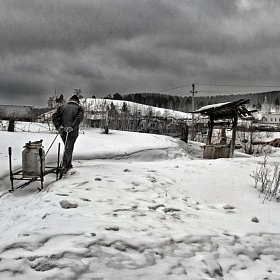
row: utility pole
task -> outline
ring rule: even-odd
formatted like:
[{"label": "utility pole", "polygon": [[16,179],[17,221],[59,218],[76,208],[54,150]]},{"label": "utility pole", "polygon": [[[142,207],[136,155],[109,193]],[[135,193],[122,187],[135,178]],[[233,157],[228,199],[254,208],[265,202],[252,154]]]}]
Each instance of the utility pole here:
[{"label": "utility pole", "polygon": [[76,94],[78,98],[83,98],[81,94],[82,92],[82,90],[80,89],[75,89],[74,94]]},{"label": "utility pole", "polygon": [[[196,85],[192,84],[192,91],[189,92],[192,93],[192,112],[194,112],[194,94],[198,92],[196,91],[195,90],[195,86]],[[194,113],[192,113],[192,130],[191,139],[193,142],[194,138]]]}]

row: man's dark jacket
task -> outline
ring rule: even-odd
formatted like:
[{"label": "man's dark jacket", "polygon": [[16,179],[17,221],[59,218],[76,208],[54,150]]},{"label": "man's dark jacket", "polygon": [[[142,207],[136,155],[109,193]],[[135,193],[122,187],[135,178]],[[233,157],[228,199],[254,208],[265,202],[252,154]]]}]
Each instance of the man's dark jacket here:
[{"label": "man's dark jacket", "polygon": [[79,131],[79,126],[82,121],[83,121],[84,115],[84,111],[82,107],[77,103],[74,101],[70,100],[69,102],[63,105],[59,106],[55,113],[52,115],[54,125],[57,130],[59,130],[61,126],[65,128],[71,126],[74,130],[68,134],[72,136],[73,137],[78,137]]}]

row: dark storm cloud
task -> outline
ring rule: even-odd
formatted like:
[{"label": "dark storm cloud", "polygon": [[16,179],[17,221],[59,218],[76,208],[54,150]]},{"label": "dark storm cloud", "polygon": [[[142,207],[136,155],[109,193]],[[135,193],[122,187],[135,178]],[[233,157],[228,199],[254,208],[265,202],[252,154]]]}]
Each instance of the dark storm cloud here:
[{"label": "dark storm cloud", "polygon": [[94,71],[88,67],[86,67],[78,65],[73,65],[73,67],[68,68],[64,70],[64,73],[71,76],[79,76],[83,78],[98,79],[102,79],[105,77],[98,71]]},{"label": "dark storm cloud", "polygon": [[37,83],[33,81],[31,82],[27,80],[22,80],[18,78],[14,79],[10,79],[6,78],[6,79],[0,78],[0,85],[1,101],[3,97],[4,102],[0,104],[14,105],[13,104],[23,105],[27,105],[27,104],[31,106],[45,103],[45,97],[47,93],[43,83]]},{"label": "dark storm cloud", "polygon": [[120,0],[116,1],[87,1],[51,0],[41,1],[33,0],[9,1],[4,0],[2,3],[1,34],[5,39],[1,46],[2,51],[15,51],[19,52],[37,49],[52,48],[67,51],[79,50],[95,44],[105,44],[108,40],[123,39],[128,40],[134,37],[149,33],[153,34],[161,25],[162,19],[156,16],[158,13],[165,20],[173,15],[172,8],[169,4],[165,6],[163,2],[159,1],[124,1]]},{"label": "dark storm cloud", "polygon": [[33,104],[43,102],[57,90],[57,94],[71,95],[75,88],[82,88],[84,96],[104,96],[118,92],[122,94],[131,92],[152,91],[193,83],[225,83],[261,85],[278,84],[280,69],[279,65],[280,37],[279,23],[280,6],[276,0],[265,1],[257,0],[103,0],[19,0],[0,0],[0,34],[1,38],[0,51],[0,103],[19,100]]}]

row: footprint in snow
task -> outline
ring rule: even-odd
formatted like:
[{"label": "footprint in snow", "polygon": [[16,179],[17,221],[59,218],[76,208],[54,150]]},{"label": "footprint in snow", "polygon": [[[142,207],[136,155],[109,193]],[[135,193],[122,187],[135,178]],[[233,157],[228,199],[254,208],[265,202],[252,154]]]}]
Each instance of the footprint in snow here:
[{"label": "footprint in snow", "polygon": [[117,226],[109,226],[104,228],[109,231],[111,230],[114,231],[119,231],[119,227]]},{"label": "footprint in snow", "polygon": [[102,179],[98,177],[94,179],[96,180],[94,181],[102,181]]},{"label": "footprint in snow", "polygon": [[91,202],[91,200],[86,198],[79,198],[82,200],[87,202]]},{"label": "footprint in snow", "polygon": [[127,172],[131,172],[129,169],[125,169],[122,171]]},{"label": "footprint in snow", "polygon": [[237,210],[238,209],[234,206],[227,204],[223,204],[225,205],[215,205],[207,206],[211,209],[219,210],[219,209],[223,210],[227,210],[226,214],[227,213],[237,213],[233,210]]},{"label": "footprint in snow", "polygon": [[231,210],[236,209],[234,206],[226,204],[226,205],[223,206],[223,209],[227,210]]},{"label": "footprint in snow", "polygon": [[61,196],[69,196],[69,194],[60,193],[56,193],[56,195]]}]

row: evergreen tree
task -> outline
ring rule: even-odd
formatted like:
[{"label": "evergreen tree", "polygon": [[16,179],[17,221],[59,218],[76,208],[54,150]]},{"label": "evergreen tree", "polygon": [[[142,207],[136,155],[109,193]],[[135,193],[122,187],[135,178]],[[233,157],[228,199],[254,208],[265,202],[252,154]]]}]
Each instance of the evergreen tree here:
[{"label": "evergreen tree", "polygon": [[103,98],[105,99],[113,99],[111,94],[109,94],[105,97]]},{"label": "evergreen tree", "polygon": [[136,93],[134,96],[134,100],[137,104],[138,103],[142,104],[143,99],[141,94],[140,93]]},{"label": "evergreen tree", "polygon": [[275,105],[278,106],[279,106],[280,103],[278,97],[277,97],[275,101]]},{"label": "evergreen tree", "polygon": [[113,99],[116,100],[123,100],[123,98],[119,93],[116,93],[113,95]]}]

